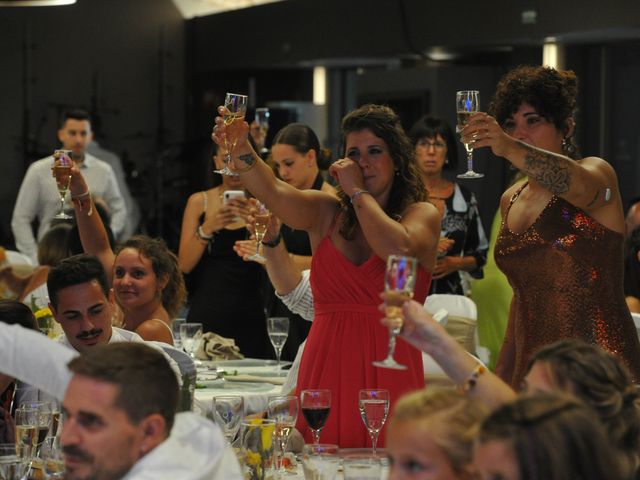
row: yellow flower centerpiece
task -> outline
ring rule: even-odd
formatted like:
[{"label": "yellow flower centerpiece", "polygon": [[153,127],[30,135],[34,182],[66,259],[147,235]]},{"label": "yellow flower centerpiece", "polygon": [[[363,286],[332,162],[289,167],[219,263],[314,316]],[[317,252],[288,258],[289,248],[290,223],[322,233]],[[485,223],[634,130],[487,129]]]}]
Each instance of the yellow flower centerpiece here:
[{"label": "yellow flower centerpiece", "polygon": [[254,419],[248,419],[242,423],[243,433],[242,449],[244,464],[245,478],[249,480],[266,480],[272,477],[268,473],[273,473],[273,449],[274,445],[273,441],[275,432],[275,420],[256,418]]}]

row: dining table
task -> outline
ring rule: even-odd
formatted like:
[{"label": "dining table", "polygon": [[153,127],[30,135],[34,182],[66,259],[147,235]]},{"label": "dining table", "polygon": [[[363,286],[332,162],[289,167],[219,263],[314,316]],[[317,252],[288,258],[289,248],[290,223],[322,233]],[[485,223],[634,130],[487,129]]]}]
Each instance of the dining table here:
[{"label": "dining table", "polygon": [[246,358],[237,360],[199,361],[197,365],[196,385],[194,395],[194,410],[211,419],[212,413],[213,399],[218,396],[242,396],[244,400],[244,416],[266,411],[269,397],[283,394],[283,389],[291,362],[282,361],[279,367],[276,360]]}]

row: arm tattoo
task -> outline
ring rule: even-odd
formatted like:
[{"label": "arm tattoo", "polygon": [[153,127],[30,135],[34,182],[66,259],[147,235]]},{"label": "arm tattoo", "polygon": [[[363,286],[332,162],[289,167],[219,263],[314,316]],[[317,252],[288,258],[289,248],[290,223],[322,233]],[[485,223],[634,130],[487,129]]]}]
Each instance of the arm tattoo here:
[{"label": "arm tattoo", "polygon": [[556,195],[564,194],[569,190],[571,181],[571,175],[568,168],[565,164],[566,160],[558,158],[554,155],[550,153],[535,149],[526,144],[522,144],[527,151],[525,158],[525,165],[523,171],[529,176],[539,183],[543,187],[547,189]]},{"label": "arm tattoo", "polygon": [[245,163],[250,166],[254,164],[255,163],[255,159],[252,153],[246,153],[248,154],[239,155],[238,158]]}]

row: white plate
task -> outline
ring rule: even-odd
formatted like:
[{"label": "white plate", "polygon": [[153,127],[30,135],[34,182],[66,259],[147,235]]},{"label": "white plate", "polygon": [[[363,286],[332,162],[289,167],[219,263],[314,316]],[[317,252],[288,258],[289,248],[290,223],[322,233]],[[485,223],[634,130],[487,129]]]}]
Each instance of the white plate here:
[{"label": "white plate", "polygon": [[215,380],[197,380],[196,385],[198,390],[204,389],[225,390],[248,391],[255,392],[272,390],[274,387],[271,383],[245,382],[228,382],[223,379],[219,379]]},{"label": "white plate", "polygon": [[[271,366],[275,367],[277,364],[277,360],[256,359],[246,358],[248,359],[234,360],[228,360],[214,361],[210,363],[213,365],[223,367],[262,367]],[[285,366],[291,364],[291,362],[285,362],[281,362],[281,366]]]}]

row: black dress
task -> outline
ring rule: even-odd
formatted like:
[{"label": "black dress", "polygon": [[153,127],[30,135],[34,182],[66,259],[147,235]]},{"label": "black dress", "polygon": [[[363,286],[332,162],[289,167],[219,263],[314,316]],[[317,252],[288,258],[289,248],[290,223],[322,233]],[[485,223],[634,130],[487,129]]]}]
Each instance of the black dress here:
[{"label": "black dress", "polygon": [[[311,322],[304,319],[300,316],[291,312],[275,294],[273,287],[269,284],[270,293],[267,297],[266,311],[269,317],[282,316],[290,318],[289,334],[283,349],[281,359],[286,360],[293,361],[298,350],[300,344],[306,339],[311,327]],[[281,230],[281,234],[287,250],[290,254],[305,256],[312,256],[312,251],[308,235],[305,231],[299,230],[295,230],[286,225],[282,225]],[[318,174],[311,188],[315,190],[321,190],[324,181],[320,173]]]},{"label": "black dress", "polygon": [[224,337],[233,338],[240,350],[246,357],[259,358],[271,358],[273,350],[269,342],[264,311],[264,300],[263,287],[265,274],[262,266],[254,262],[245,262],[232,250],[235,241],[247,239],[248,234],[245,228],[234,230],[221,229],[211,240],[195,269],[188,276],[190,307],[187,322],[201,322],[205,332],[211,331]]}]

